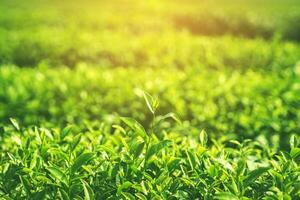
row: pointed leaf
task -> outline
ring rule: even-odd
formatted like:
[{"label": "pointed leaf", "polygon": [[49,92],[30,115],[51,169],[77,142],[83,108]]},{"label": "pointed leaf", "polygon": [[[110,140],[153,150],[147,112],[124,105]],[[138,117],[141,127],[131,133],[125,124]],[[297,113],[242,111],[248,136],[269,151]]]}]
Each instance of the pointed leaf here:
[{"label": "pointed leaf", "polygon": [[148,159],[155,154],[158,154],[160,150],[161,150],[166,147],[172,143],[170,140],[164,140],[160,142],[155,144],[150,147],[146,154],[146,160]]},{"label": "pointed leaf", "polygon": [[81,140],[81,134],[79,134],[75,136],[71,144],[70,145],[71,150],[73,151],[77,146],[80,142]]},{"label": "pointed leaf", "polygon": [[221,200],[238,200],[239,198],[233,194],[229,192],[220,192],[222,193],[218,193],[216,196],[216,199]]},{"label": "pointed leaf", "polygon": [[290,153],[290,154],[293,159],[297,158],[300,154],[300,148],[293,148]]},{"label": "pointed leaf", "polygon": [[84,190],[85,200],[92,200],[96,199],[94,197],[94,193],[93,191],[87,182],[83,180],[81,180]]},{"label": "pointed leaf", "polygon": [[75,159],[74,163],[71,168],[71,172],[72,174],[78,171],[82,166],[86,164],[91,160],[93,159],[94,155],[93,153],[84,153],[82,154]]},{"label": "pointed leaf", "polygon": [[141,124],[140,124],[135,120],[131,118],[123,117],[121,117],[121,120],[129,127],[139,135],[144,138],[147,137],[147,134],[145,130]]},{"label": "pointed leaf", "polygon": [[60,134],[60,139],[63,140],[72,130],[73,126],[69,125],[63,129]]},{"label": "pointed leaf", "polygon": [[145,142],[141,142],[143,143],[138,144],[137,148],[135,149],[134,156],[136,158],[142,153],[145,145]]},{"label": "pointed leaf", "polygon": [[202,130],[199,135],[199,139],[202,146],[205,146],[208,140],[207,134],[205,130]]},{"label": "pointed leaf", "polygon": [[10,121],[16,130],[19,131],[20,129],[19,123],[18,123],[16,119],[12,118],[9,118]]},{"label": "pointed leaf", "polygon": [[131,182],[127,181],[125,182],[118,187],[117,191],[118,195],[122,195],[120,194],[124,191],[123,190],[127,189],[133,185]]},{"label": "pointed leaf", "polygon": [[154,114],[156,109],[158,106],[158,101],[155,99],[149,94],[145,92],[143,92],[143,96],[146,102],[147,106],[152,114]]},{"label": "pointed leaf", "polygon": [[291,149],[296,148],[294,147],[298,147],[299,143],[298,145],[298,139],[296,135],[292,135],[290,139],[290,145]]},{"label": "pointed leaf", "polygon": [[66,184],[67,182],[67,177],[59,168],[55,167],[47,167],[47,169],[55,179],[56,180],[60,182],[62,182]]},{"label": "pointed leaf", "polygon": [[244,180],[243,183],[244,181],[244,187],[246,187],[250,185],[252,183],[260,176],[264,173],[268,171],[271,168],[267,167],[262,167],[257,169],[256,169],[250,172]]},{"label": "pointed leaf", "polygon": [[68,196],[67,192],[63,191],[65,190],[59,189],[60,196],[62,200],[70,200],[69,196]]}]

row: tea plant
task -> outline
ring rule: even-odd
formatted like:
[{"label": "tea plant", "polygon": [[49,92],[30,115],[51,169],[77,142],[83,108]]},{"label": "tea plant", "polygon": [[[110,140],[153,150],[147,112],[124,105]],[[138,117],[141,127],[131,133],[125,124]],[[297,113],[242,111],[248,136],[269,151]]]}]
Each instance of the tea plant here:
[{"label": "tea plant", "polygon": [[172,113],[161,116],[155,116],[155,111],[157,107],[157,100],[145,93],[145,98],[148,107],[154,116],[150,131],[146,129],[134,119],[125,117],[120,118],[121,122],[111,126],[103,124],[97,127],[87,124],[85,130],[80,133],[76,132],[76,126],[68,126],[61,130],[35,127],[23,128],[16,120],[11,119],[12,126],[2,127],[1,139],[0,186],[1,198],[8,199],[148,199],[295,199],[300,197],[300,180],[299,159],[300,154],[299,137],[291,136],[289,152],[275,152],[270,148],[254,141],[246,140],[242,142],[224,139],[218,141],[209,139],[207,133],[203,130],[199,130],[199,137],[193,137],[187,130],[165,129],[160,125],[170,117],[179,123],[179,119]]}]

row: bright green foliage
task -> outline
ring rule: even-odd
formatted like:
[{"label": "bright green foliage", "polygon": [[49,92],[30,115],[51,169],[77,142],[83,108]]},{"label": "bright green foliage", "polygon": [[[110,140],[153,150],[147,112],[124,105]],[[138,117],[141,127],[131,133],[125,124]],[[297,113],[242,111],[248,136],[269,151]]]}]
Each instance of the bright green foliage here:
[{"label": "bright green foliage", "polygon": [[[20,133],[11,126],[4,127],[4,133],[1,138],[1,175],[0,181],[1,197],[5,199],[54,199],[159,199],[279,199],[295,199],[300,197],[300,173],[299,168],[300,148],[295,135],[291,139],[291,148],[289,152],[277,152],[257,142],[246,140],[242,142],[227,140],[217,141],[213,140],[211,145],[207,145],[206,134],[202,131],[199,135],[199,139],[190,135],[188,130],[159,130],[159,133],[164,133],[160,139],[153,133],[146,132],[140,124],[131,118],[122,118],[124,125],[114,128],[104,125],[97,127],[88,126],[81,134],[77,134],[68,127],[62,130],[33,127],[24,129]],[[18,123],[14,121],[14,126]]]}]

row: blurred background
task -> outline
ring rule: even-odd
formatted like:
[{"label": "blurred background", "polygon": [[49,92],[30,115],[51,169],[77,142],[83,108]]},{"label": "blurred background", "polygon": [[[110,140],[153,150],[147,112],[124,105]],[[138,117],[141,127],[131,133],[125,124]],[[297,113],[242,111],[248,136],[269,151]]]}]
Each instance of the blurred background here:
[{"label": "blurred background", "polygon": [[[144,1],[132,0],[112,0],[67,1],[32,0],[28,1],[8,0],[1,0],[0,32],[1,36],[0,41],[0,60],[2,64],[12,63],[18,66],[34,67],[42,62],[56,66],[61,65],[73,67],[82,62],[106,66],[149,66],[153,67],[168,66],[183,68],[189,65],[200,65],[199,54],[207,49],[211,49],[211,42],[215,46],[221,44],[226,36],[248,39],[247,43],[253,39],[258,39],[270,41],[278,39],[297,43],[300,39],[300,3],[296,0],[268,0],[264,1],[254,0],[241,1],[237,0],[216,0],[212,1],[204,0],[165,0],[161,1],[155,0]],[[234,49],[241,48],[237,51],[246,51],[242,44],[237,42]],[[212,57],[216,53],[229,54],[226,50],[227,46],[221,46],[225,52],[212,52]],[[187,56],[185,64],[177,58]],[[260,52],[262,44],[256,47]],[[256,61],[249,60],[249,65]],[[229,60],[227,65],[232,65]],[[165,55],[162,59],[159,55]]]}]

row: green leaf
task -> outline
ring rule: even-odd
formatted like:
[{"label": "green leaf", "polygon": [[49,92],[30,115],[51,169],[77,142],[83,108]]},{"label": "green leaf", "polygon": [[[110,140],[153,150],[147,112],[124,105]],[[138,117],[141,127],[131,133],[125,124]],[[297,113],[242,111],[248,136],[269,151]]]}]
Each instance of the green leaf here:
[{"label": "green leaf", "polygon": [[112,127],[119,131],[125,135],[126,135],[126,132],[121,126],[117,125],[113,125]]},{"label": "green leaf", "polygon": [[277,172],[278,171],[272,170],[270,170],[270,173],[273,178],[273,179],[277,185],[283,184],[282,183],[284,179],[282,174]]},{"label": "green leaf", "polygon": [[39,176],[36,176],[36,180],[41,181],[43,183],[49,184],[53,181],[48,178],[42,175]]},{"label": "green leaf", "polygon": [[174,113],[168,113],[168,114],[164,116],[167,118],[171,118],[179,124],[181,124],[182,123],[178,116]]},{"label": "green leaf", "polygon": [[79,134],[75,136],[71,144],[70,143],[70,148],[72,152],[77,146],[81,140],[81,134]]},{"label": "green leaf", "polygon": [[153,98],[151,95],[146,92],[143,92],[143,96],[146,102],[147,106],[152,114],[154,114],[159,104],[158,100]]},{"label": "green leaf", "polygon": [[299,143],[298,144],[298,139],[296,135],[292,135],[290,139],[290,145],[291,149],[298,147]]},{"label": "green leaf", "polygon": [[168,171],[171,173],[178,168],[180,163],[181,159],[177,158],[173,158],[172,160],[168,162]]},{"label": "green leaf", "polygon": [[231,186],[230,184],[232,191],[230,192],[232,192],[236,195],[240,194],[239,193],[238,187],[236,183],[236,182],[232,176],[231,177]]},{"label": "green leaf", "polygon": [[5,132],[5,128],[2,126],[0,126],[0,136],[4,134]]},{"label": "green leaf", "polygon": [[293,159],[296,159],[300,154],[300,148],[293,148],[290,153],[290,154]]},{"label": "green leaf", "polygon": [[60,139],[62,140],[72,131],[73,127],[74,126],[69,125],[63,129],[60,134]]},{"label": "green leaf", "polygon": [[122,195],[120,194],[124,191],[123,190],[127,189],[133,185],[131,182],[127,181],[125,182],[118,187],[117,192],[118,195]]},{"label": "green leaf", "polygon": [[67,177],[59,168],[55,167],[47,167],[47,169],[50,173],[55,179],[55,180],[66,184],[67,186]]},{"label": "green leaf", "polygon": [[12,118],[9,118],[10,121],[14,127],[17,131],[20,131],[20,127],[19,124],[16,119]]},{"label": "green leaf", "polygon": [[233,194],[228,192],[223,192],[216,194],[216,199],[221,200],[238,200],[239,198]]},{"label": "green leaf", "polygon": [[169,113],[167,114],[162,116],[158,116],[156,119],[155,123],[158,124],[162,121],[169,118],[173,119],[173,120],[179,124],[183,124],[182,123],[178,116],[174,113]]},{"label": "green leaf", "polygon": [[186,154],[188,158],[188,160],[192,170],[194,170],[194,169],[196,166],[196,155],[195,157],[194,153],[190,152],[191,151],[186,150]]},{"label": "green leaf", "polygon": [[292,159],[292,155],[291,157],[290,153],[284,151],[280,151],[281,157],[282,159],[283,157],[283,160],[287,161]]},{"label": "green leaf", "polygon": [[136,148],[134,153],[134,157],[137,158],[143,151],[145,144],[145,142],[141,142],[143,143],[138,144]]},{"label": "green leaf", "polygon": [[138,199],[143,200],[147,200],[147,197],[141,193],[136,193],[135,195]]},{"label": "green leaf", "polygon": [[126,200],[135,200],[136,199],[135,196],[134,197],[131,193],[125,192],[120,193],[123,195],[121,196],[124,196]]},{"label": "green leaf", "polygon": [[71,168],[71,172],[72,174],[78,171],[82,166],[86,164],[91,160],[93,159],[94,155],[93,153],[84,153],[82,154],[75,159],[74,163]]},{"label": "green leaf", "polygon": [[140,124],[135,120],[131,118],[125,117],[121,117],[121,120],[129,127],[139,135],[144,138],[148,137],[147,136],[147,134],[145,130],[141,124]]},{"label": "green leaf", "polygon": [[208,172],[211,177],[216,177],[218,174],[218,168],[214,165],[210,165],[208,169]]},{"label": "green leaf", "polygon": [[81,180],[84,190],[85,200],[92,200],[96,199],[94,197],[94,193],[93,191],[87,182],[83,180]]},{"label": "green leaf", "polygon": [[160,142],[151,146],[147,152],[146,155],[146,160],[147,160],[152,156],[155,154],[158,154],[160,150],[161,150],[166,147],[172,143],[170,140],[164,140]]},{"label": "green leaf", "polygon": [[268,171],[271,168],[267,167],[263,167],[256,169],[250,172],[246,177],[243,182],[245,188],[255,181],[256,179],[264,173]]},{"label": "green leaf", "polygon": [[30,169],[31,169],[35,168],[37,161],[37,156],[38,158],[37,153],[36,151],[35,151],[31,159],[30,165]]},{"label": "green leaf", "polygon": [[60,196],[62,200],[70,200],[69,196],[68,196],[67,192],[63,191],[65,190],[59,189]]},{"label": "green leaf", "polygon": [[37,192],[34,194],[32,194],[32,199],[34,200],[38,200],[45,199],[46,192],[44,189],[43,191]]},{"label": "green leaf", "polygon": [[31,188],[29,180],[25,177],[23,176],[19,176],[19,177],[24,188],[28,194],[32,193],[30,192]]},{"label": "green leaf", "polygon": [[236,169],[236,173],[238,176],[242,174],[243,174],[246,169],[246,161],[243,159],[242,159],[238,161],[238,164]]},{"label": "green leaf", "polygon": [[200,144],[203,146],[205,146],[207,143],[208,139],[207,134],[205,130],[202,130],[199,135]]}]

